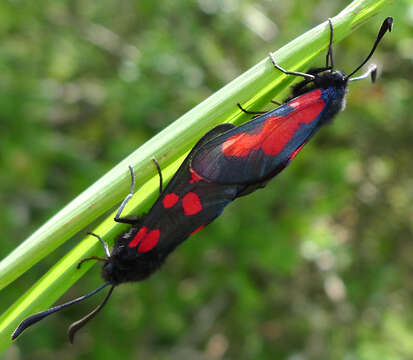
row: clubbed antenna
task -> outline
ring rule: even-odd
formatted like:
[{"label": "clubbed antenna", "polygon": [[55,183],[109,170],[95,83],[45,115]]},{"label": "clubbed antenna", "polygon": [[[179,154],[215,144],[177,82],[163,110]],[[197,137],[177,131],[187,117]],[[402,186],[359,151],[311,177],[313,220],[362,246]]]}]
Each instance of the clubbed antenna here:
[{"label": "clubbed antenna", "polygon": [[349,78],[362,68],[363,64],[364,66],[374,53],[379,43],[388,30],[388,32],[392,32],[393,22],[393,18],[391,17],[387,17],[384,21],[380,29],[375,42],[372,49],[366,58],[352,73],[347,76],[347,78]]},{"label": "clubbed antenna", "polygon": [[328,18],[328,21],[330,29],[330,35],[328,49],[326,56],[326,68],[331,68],[332,70],[334,69],[334,65],[333,46],[332,48],[333,42],[334,30],[332,20],[331,18]]},{"label": "clubbed antenna", "polygon": [[[109,282],[104,284],[90,293],[86,295],[80,297],[63,304],[53,307],[42,312],[40,312],[30,316],[22,321],[11,335],[11,339],[14,340],[26,329],[46,317],[69,306],[82,301],[94,295],[103,289],[110,284]],[[112,286],[110,293],[112,292],[113,288]]]},{"label": "clubbed antenna", "polygon": [[108,300],[113,292],[114,287],[112,284],[112,286],[102,302],[102,303],[91,312],[81,319],[71,325],[70,326],[68,330],[68,335],[70,343],[73,344],[74,342],[74,337],[77,331],[81,329],[84,325],[96,316],[105,305]]}]

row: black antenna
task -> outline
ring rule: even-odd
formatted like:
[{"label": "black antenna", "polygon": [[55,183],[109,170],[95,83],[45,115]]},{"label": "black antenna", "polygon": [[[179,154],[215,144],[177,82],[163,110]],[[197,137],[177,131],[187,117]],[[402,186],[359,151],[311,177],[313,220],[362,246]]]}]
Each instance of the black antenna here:
[{"label": "black antenna", "polygon": [[63,304],[53,307],[42,312],[37,313],[28,317],[22,321],[11,335],[11,339],[14,340],[26,329],[44,318],[62,309],[79,302],[84,300],[94,295],[110,284],[109,281],[101,286],[90,293],[86,295],[80,297]]},{"label": "black antenna", "polygon": [[387,31],[391,32],[392,31],[393,23],[393,18],[391,17],[387,17],[384,21],[380,29],[375,42],[372,49],[369,54],[366,58],[352,73],[347,76],[347,78],[349,78],[359,70],[360,70],[363,65],[367,63],[367,62],[371,57],[375,51],[375,50],[382,38],[386,33]]},{"label": "black antenna", "polygon": [[[326,56],[326,68],[331,68],[332,71],[334,67],[333,46],[332,48],[333,42],[333,37],[334,31],[332,22],[331,18],[328,18],[329,25],[330,29],[330,35],[328,49]],[[329,64],[330,61],[330,66]]]},{"label": "black antenna", "polygon": [[85,324],[96,316],[105,305],[108,300],[110,297],[114,289],[114,285],[112,285],[112,286],[102,302],[102,303],[91,312],[81,319],[77,321],[71,325],[70,326],[68,330],[68,335],[70,343],[73,344],[74,342],[74,337],[77,331],[81,329]]}]

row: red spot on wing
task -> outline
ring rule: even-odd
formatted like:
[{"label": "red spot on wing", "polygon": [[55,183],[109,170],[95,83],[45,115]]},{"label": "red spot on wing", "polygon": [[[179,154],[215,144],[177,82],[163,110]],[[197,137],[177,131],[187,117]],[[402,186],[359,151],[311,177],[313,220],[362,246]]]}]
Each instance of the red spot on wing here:
[{"label": "red spot on wing", "polygon": [[192,184],[196,182],[197,182],[202,179],[191,167],[189,170],[192,176],[192,177],[189,181],[190,184]]},{"label": "red spot on wing", "polygon": [[162,201],[164,208],[170,208],[174,206],[178,201],[179,200],[179,196],[174,193],[170,193],[165,195]]},{"label": "red spot on wing", "polygon": [[201,202],[199,197],[196,193],[192,192],[189,192],[184,196],[182,200],[182,204],[184,211],[185,215],[193,215],[201,211],[202,207]]},{"label": "red spot on wing", "polygon": [[161,231],[158,229],[154,230],[152,230],[148,232],[142,241],[138,249],[138,252],[146,252],[151,250],[157,243],[160,237]]},{"label": "red spot on wing", "polygon": [[160,230],[157,229],[149,231],[147,227],[143,226],[138,232],[129,244],[130,249],[131,248],[135,247],[140,243],[138,250],[140,252],[146,252],[152,249],[157,243],[159,239],[160,235]]},{"label": "red spot on wing", "polygon": [[321,90],[317,89],[301,96],[291,101],[288,105],[294,107],[296,110],[285,116],[275,116],[267,118],[260,131],[254,134],[242,133],[229,137],[222,145],[222,150],[225,156],[245,157],[252,151],[260,149],[267,155],[274,156],[280,154],[302,124],[306,123],[310,123],[319,115],[323,108],[325,103],[321,97]]},{"label": "red spot on wing", "polygon": [[197,228],[191,233],[190,234],[189,236],[193,235],[201,230],[206,226],[204,225],[202,225]]},{"label": "red spot on wing", "polygon": [[142,227],[135,236],[129,244],[130,249],[131,248],[136,247],[139,242],[144,238],[146,233],[147,233],[147,229],[146,227]]}]

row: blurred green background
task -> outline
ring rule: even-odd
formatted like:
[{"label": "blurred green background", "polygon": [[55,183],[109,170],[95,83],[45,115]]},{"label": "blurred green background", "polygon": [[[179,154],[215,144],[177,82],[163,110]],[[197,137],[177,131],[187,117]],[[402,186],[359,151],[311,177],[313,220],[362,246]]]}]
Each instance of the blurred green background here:
[{"label": "blurred green background", "polygon": [[[77,335],[77,344],[69,346],[66,337],[67,326],[87,313],[101,300],[96,297],[54,316],[32,328],[3,354],[5,359],[282,359],[294,360],[321,359],[413,359],[413,206],[413,140],[412,101],[413,83],[413,2],[400,0],[334,48],[337,67],[346,71],[354,69],[368,52],[385,15],[395,17],[394,31],[385,38],[374,58],[384,72],[375,86],[363,81],[351,85],[346,109],[331,126],[320,132],[290,166],[265,189],[232,203],[218,220],[179,248],[156,275],[145,283],[120,286],[103,312]],[[46,1],[0,1],[0,200],[1,259],[5,256],[46,220],[136,148],[167,125],[274,50],[344,8],[350,1],[254,1],[242,0],[154,1],[148,0]],[[75,237],[1,292],[1,313],[78,241]],[[62,297],[61,302],[82,295],[102,284],[97,266]],[[319,56],[317,63],[322,65],[325,56]]]}]

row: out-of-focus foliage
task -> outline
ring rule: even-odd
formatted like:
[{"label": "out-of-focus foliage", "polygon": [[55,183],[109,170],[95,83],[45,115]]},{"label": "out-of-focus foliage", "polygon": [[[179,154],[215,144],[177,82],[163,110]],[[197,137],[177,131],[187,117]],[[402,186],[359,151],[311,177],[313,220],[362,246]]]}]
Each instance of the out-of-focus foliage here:
[{"label": "out-of-focus foliage", "polygon": [[[389,14],[395,17],[394,32],[387,36],[373,59],[383,68],[383,75],[374,86],[367,81],[351,84],[346,111],[339,115],[335,123],[316,136],[284,173],[269,184],[266,189],[232,203],[217,221],[178,249],[160,272],[147,282],[119,287],[102,314],[79,333],[75,347],[68,346],[65,329],[98,302],[96,298],[55,315],[24,334],[4,355],[6,359],[138,359],[397,359],[413,358],[413,302],[412,298],[413,238],[413,123],[411,116],[413,85],[413,4],[401,0],[336,47],[336,66],[350,72],[369,51],[382,19]],[[1,239],[0,258],[4,256],[49,217],[148,138],[275,49],[343,8],[347,1],[227,1],[209,0],[187,1],[38,1],[0,1],[0,83]],[[2,312],[76,242],[75,238],[0,293]],[[84,294],[102,282],[97,267],[63,297],[67,299]]]}]

